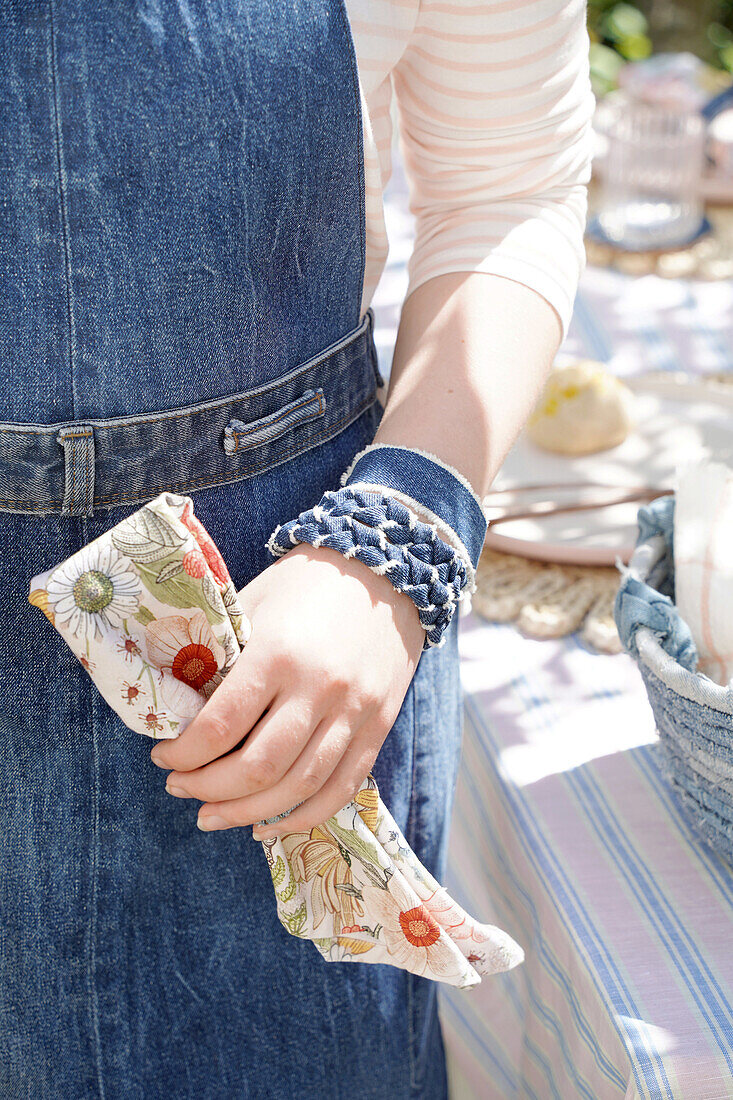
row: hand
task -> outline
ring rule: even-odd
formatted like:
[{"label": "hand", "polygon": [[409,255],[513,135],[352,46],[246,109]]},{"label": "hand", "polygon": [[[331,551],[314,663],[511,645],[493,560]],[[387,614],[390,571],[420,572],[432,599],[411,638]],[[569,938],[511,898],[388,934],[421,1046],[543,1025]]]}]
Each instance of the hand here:
[{"label": "hand", "polygon": [[166,782],[170,794],[204,800],[197,822],[204,831],[253,824],[302,804],[277,824],[263,826],[254,834],[263,839],[286,832],[308,830],[339,811],[358,792],[397,716],[421,655],[424,634],[415,605],[384,577],[331,549],[300,544],[266,569],[239,593],[244,609],[252,623],[252,637],[223,682],[178,739],[157,744],[151,754],[155,764],[173,769]]}]

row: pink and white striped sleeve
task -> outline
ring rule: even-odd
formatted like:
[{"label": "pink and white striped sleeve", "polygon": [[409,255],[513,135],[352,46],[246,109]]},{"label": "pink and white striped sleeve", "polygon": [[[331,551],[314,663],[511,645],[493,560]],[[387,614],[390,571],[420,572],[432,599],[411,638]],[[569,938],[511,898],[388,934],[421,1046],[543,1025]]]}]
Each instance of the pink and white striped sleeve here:
[{"label": "pink and white striped sleeve", "polygon": [[416,241],[409,265],[408,294],[427,279],[449,272],[481,271],[503,276],[532,288],[554,307],[566,332],[584,259],[583,236],[592,142],[590,124],[594,103],[590,86],[584,0],[500,0],[490,3],[465,0],[420,0],[419,16],[407,47],[393,72],[402,150],[410,185],[410,207],[416,218]]}]

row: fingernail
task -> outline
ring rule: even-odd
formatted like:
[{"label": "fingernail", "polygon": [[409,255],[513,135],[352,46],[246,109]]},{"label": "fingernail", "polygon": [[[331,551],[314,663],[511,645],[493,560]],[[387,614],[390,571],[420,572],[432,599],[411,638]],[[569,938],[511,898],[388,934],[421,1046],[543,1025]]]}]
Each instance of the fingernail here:
[{"label": "fingernail", "polygon": [[230,827],[228,822],[216,815],[209,815],[204,817],[200,816],[197,819],[197,825],[200,830],[205,831],[211,831]]},{"label": "fingernail", "polygon": [[261,841],[266,841],[276,839],[280,835],[277,831],[267,830],[261,832],[252,830],[254,839]]},{"label": "fingernail", "polygon": [[161,768],[167,768],[168,766],[163,761],[158,758],[151,752],[151,759],[153,763],[157,766]]},{"label": "fingernail", "polygon": [[179,797],[184,797],[188,798],[189,796],[188,792],[183,789],[183,788],[173,785],[166,784],[166,791],[170,794]]}]

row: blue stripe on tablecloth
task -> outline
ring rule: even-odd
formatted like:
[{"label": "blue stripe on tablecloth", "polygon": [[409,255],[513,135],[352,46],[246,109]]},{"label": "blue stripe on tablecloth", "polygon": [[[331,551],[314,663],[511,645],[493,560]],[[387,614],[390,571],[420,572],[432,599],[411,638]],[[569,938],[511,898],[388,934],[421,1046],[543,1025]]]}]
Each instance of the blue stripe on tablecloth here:
[{"label": "blue stripe on tablecloth", "polygon": [[609,854],[640,906],[645,909],[648,917],[658,933],[660,940],[707,1023],[727,1063],[729,1070],[733,1075],[733,1052],[725,1033],[731,1020],[731,1008],[686,928],[673,911],[655,883],[653,875],[642,857],[627,844],[625,835],[597,782],[589,773],[582,774],[580,769],[568,776],[568,782],[575,791],[576,798],[601,843]]},{"label": "blue stripe on tablecloth", "polygon": [[[634,334],[641,339],[650,350],[651,367],[656,370],[672,372],[683,369],[683,365],[677,353],[676,345],[668,340],[663,340],[659,331],[650,325],[646,327],[637,327]],[[649,364],[644,365],[649,369]]]},{"label": "blue stripe on tablecloth", "polygon": [[[524,1047],[531,1055],[536,1063],[543,1072],[546,1079],[551,1090],[553,1100],[564,1100],[558,1089],[555,1081],[551,1063],[534,1041],[527,1033],[524,1037]],[[527,1088],[527,1084],[524,1080],[524,1087]]]},{"label": "blue stripe on tablecloth", "polygon": [[[482,829],[491,840],[494,854],[501,866],[502,875],[511,882],[517,893],[523,898],[533,926],[534,936],[516,910],[497,877],[491,875],[492,899],[499,897],[504,903],[505,911],[516,918],[527,941],[541,945],[534,952],[543,968],[564,993],[583,1045],[589,1050],[599,1071],[625,1093],[628,1083],[608,1058],[595,1040],[593,1032],[581,1010],[570,981],[552,953],[543,935],[538,912],[533,900],[504,856],[501,841],[495,831],[489,815],[482,807],[483,793],[477,787],[475,777],[465,771],[461,779],[473,794],[481,814]],[[537,994],[529,974],[525,974],[525,983],[530,1000],[534,1005],[538,1014],[557,1041],[570,1077],[574,1078],[579,1090],[591,1100],[598,1100],[590,1086],[580,1075],[569,1050],[559,1017]],[[468,911],[478,911],[476,903],[473,908]]]},{"label": "blue stripe on tablecloth", "polygon": [[662,775],[659,768],[653,757],[653,752],[656,746],[640,746],[633,756],[633,763],[653,788],[668,814],[671,822],[681,837],[691,855],[702,865],[705,875],[715,883],[724,901],[733,908],[733,877],[730,873],[727,864],[704,843],[693,827],[684,816],[680,806]]},{"label": "blue stripe on tablecloth", "polygon": [[[733,1064],[730,1058],[730,1045],[725,1035],[721,1036],[716,1026],[719,1021],[716,1010],[715,1020],[711,1018],[707,1010],[707,1002],[698,996],[699,981],[697,988],[694,983],[700,975],[695,966],[686,961],[690,976],[682,968],[678,955],[673,951],[660,926],[665,921],[661,917],[650,922],[655,926],[661,944],[666,950],[675,967],[708,1025],[729,1067],[733,1072]],[[589,811],[577,789],[582,780],[578,769],[564,774],[565,783],[573,790],[576,800],[596,833],[601,845],[609,854],[632,891],[642,909],[648,917],[659,915],[653,904],[650,910],[635,888],[635,878],[627,875],[617,857],[616,848],[609,845],[607,836],[599,827],[596,813]],[[540,696],[535,693],[526,677],[521,676],[516,679],[526,685],[533,709],[538,709],[540,713],[540,725],[546,729],[552,729],[552,700],[546,695]],[[576,635],[571,635],[566,641],[567,646],[574,645],[578,648],[584,648]],[[645,864],[647,892],[654,880]],[[595,694],[597,698],[607,697],[610,693],[603,689]],[[717,988],[717,983],[701,958],[702,965],[708,970],[710,978]],[[679,928],[691,943],[689,935],[680,922]],[[721,993],[724,1002],[730,1012],[725,996]],[[595,785],[600,798],[600,789]],[[667,912],[671,911],[667,905]]]},{"label": "blue stripe on tablecloth", "polygon": [[489,1046],[480,1032],[476,1030],[473,1020],[473,1012],[468,1004],[465,1012],[460,1003],[461,998],[456,997],[451,1000],[452,1011],[459,1019],[461,1025],[473,1038],[483,1054],[488,1058],[499,1075],[505,1082],[512,1094],[517,1094],[517,1084],[516,1077],[510,1064],[499,1057],[495,1047]]},{"label": "blue stripe on tablecloth", "polygon": [[592,348],[591,353],[599,360],[606,363],[611,359],[612,355],[611,343],[600,329],[597,323],[593,318],[592,312],[586,303],[583,293],[579,290],[575,299],[573,315],[585,337],[585,342]]},{"label": "blue stripe on tablecloth", "polygon": [[725,371],[733,371],[733,360],[730,349],[719,333],[708,326],[699,322],[699,315],[695,298],[687,284],[687,296],[684,303],[693,322],[693,330],[706,338],[709,345],[715,349],[720,361],[720,365],[717,369]]},{"label": "blue stripe on tablecloth", "polygon": [[[570,919],[572,925],[597,969],[586,964],[587,970],[604,1000],[611,998],[614,1011],[612,1020],[628,1051],[629,1044],[635,1057],[630,1059],[630,1064],[640,1092],[651,1100],[658,1100],[662,1094],[674,1100],[663,1062],[656,1049],[646,1047],[646,1037],[642,1030],[632,1026],[641,1016],[628,987],[602,941],[594,934],[592,922],[570,879],[556,858],[528,804],[515,795],[500,779],[500,788],[520,825],[518,835],[530,859],[541,876],[552,883],[551,898],[562,919]],[[478,730],[487,736],[488,745],[481,736],[476,739],[493,771],[497,770],[489,750],[490,746],[495,754],[499,752],[499,746],[478,704],[467,694],[465,701]],[[535,838],[534,848],[527,842],[525,829],[529,823]],[[514,682],[521,680],[527,683],[526,678],[519,676]],[[620,1020],[619,1014],[628,1018]]]},{"label": "blue stripe on tablecloth", "polygon": [[[631,844],[598,782],[589,770],[577,769],[564,775],[602,845],[608,851],[642,909],[646,911],[659,934],[660,940],[708,1024],[729,1069],[733,1075],[733,1008],[686,927],[660,890],[650,869],[638,850]],[[609,693],[601,690],[595,697],[602,698]]]}]

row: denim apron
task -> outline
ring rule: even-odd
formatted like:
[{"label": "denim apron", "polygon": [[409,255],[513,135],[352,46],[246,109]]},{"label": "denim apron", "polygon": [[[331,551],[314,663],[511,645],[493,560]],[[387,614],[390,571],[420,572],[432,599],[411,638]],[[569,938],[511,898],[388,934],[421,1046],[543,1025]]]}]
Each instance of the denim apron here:
[{"label": "denim apron", "polygon": [[[30,576],[61,561],[164,489],[193,495],[197,514],[218,543],[239,589],[270,563],[264,544],[274,526],[314,503],[374,435],[382,412],[371,312],[360,318],[365,236],[362,132],[355,56],[342,0],[142,0],[111,4],[56,0],[39,5],[0,0],[3,63],[0,73],[0,585],[3,599],[0,664],[5,686],[0,726],[0,1097],[36,1100],[158,1100],[444,1098],[447,1087],[434,984],[385,965],[325,964],[311,944],[290,937],[278,923],[267,863],[247,828],[206,835],[195,828],[196,805],[168,796],[146,739],[131,735],[49,623],[26,601]],[[441,877],[461,738],[455,619],[444,648],[425,653],[374,770],[384,797],[419,857]]]}]

